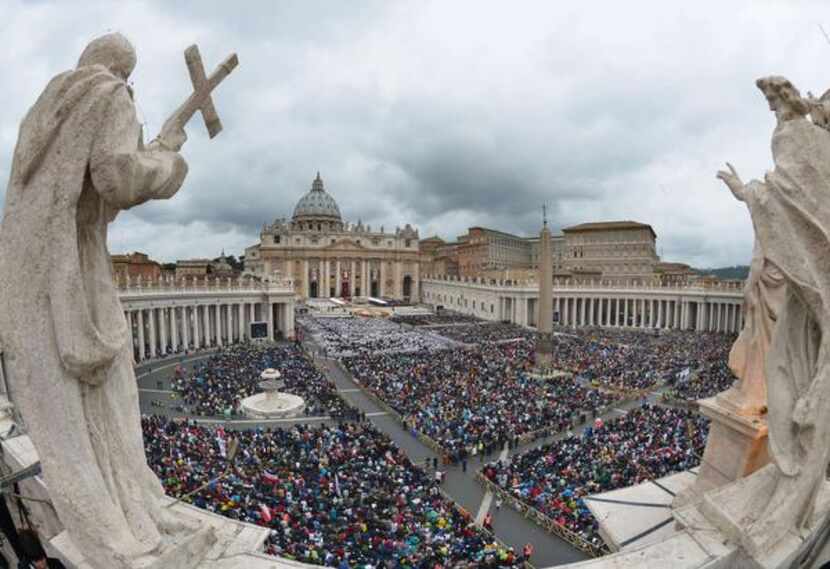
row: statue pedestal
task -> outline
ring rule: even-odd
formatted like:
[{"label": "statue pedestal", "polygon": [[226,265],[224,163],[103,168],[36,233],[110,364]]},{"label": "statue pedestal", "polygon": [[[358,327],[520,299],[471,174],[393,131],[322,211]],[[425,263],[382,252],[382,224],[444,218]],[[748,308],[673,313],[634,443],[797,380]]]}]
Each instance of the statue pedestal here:
[{"label": "statue pedestal", "polygon": [[[747,533],[769,502],[778,480],[777,467],[772,463],[750,475],[705,493],[698,502],[673,509],[672,514],[679,528],[694,532],[702,529],[718,531],[721,543],[736,547],[735,554],[728,565],[729,569],[782,569],[803,566],[796,562],[801,559],[815,547],[820,550],[822,546],[823,524],[830,506],[830,483],[824,482],[817,492],[815,512],[806,521],[806,527],[800,530],[793,528],[779,541],[771,543],[761,535],[755,537],[759,550],[755,544],[748,547]],[[819,565],[813,564],[805,567],[815,568]]]},{"label": "statue pedestal", "polygon": [[740,414],[718,396],[699,401],[700,412],[711,420],[709,435],[699,473],[694,485],[677,496],[675,502],[677,506],[696,500],[705,492],[718,488],[754,472],[770,462],[767,445],[767,424],[764,416]]},{"label": "statue pedestal", "polygon": [[[206,569],[295,569],[312,567],[305,564],[264,554],[262,549],[270,531],[266,528],[233,520],[194,507],[180,502],[171,508],[177,515],[193,520],[198,520],[204,525],[208,525],[214,528],[217,540],[209,549],[199,567]],[[63,531],[48,542],[49,554],[60,559],[68,569],[93,569],[93,565],[88,562],[74,544],[66,531]]]}]

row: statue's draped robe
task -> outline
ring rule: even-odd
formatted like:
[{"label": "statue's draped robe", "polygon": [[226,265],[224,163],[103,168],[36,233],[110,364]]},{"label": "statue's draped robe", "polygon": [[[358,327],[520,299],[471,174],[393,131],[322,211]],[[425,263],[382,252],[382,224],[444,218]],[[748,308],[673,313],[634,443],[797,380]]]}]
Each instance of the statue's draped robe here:
[{"label": "statue's draped robe", "polygon": [[142,148],[140,130],[128,85],[101,66],[87,66],[55,76],[23,121],[15,151],[0,237],[0,332],[12,384],[10,388],[41,458],[44,477],[57,512],[81,552],[106,567],[126,567],[124,557],[139,556],[159,545],[162,489],[144,458],[137,389],[126,323],[113,282],[110,258],[106,247],[107,225],[118,212],[153,198],[169,198],[179,189],[188,168],[177,153]]},{"label": "statue's draped robe", "polygon": [[[821,338],[830,330],[830,172],[830,133],[803,118],[780,123],[773,134],[772,145],[775,170],[767,174],[763,190],[747,192],[747,199],[758,239],[767,261],[779,269],[786,282],[785,299],[777,323],[766,365],[769,412],[769,444],[772,457],[782,472],[794,484],[781,486],[769,504],[768,515],[786,518],[785,508],[799,518],[792,523],[802,526],[810,512],[814,497],[826,469],[828,453],[829,373],[826,344]],[[806,425],[798,425],[793,418],[799,400],[807,401],[810,414]]]},{"label": "statue's draped robe", "polygon": [[[784,303],[785,283],[783,276],[778,268],[764,258],[762,247],[756,239],[748,278],[745,287],[743,310],[745,323],[729,354],[729,367],[740,381],[737,387],[727,393],[734,396],[734,404],[756,413],[767,405],[765,358],[769,352],[777,315]],[[749,190],[765,191],[764,184],[757,184]]]}]

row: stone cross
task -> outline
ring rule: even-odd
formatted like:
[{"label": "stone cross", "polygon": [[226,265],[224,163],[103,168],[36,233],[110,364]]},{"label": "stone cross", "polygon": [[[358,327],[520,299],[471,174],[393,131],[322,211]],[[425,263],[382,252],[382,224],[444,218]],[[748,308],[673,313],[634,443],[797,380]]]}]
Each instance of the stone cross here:
[{"label": "stone cross", "polygon": [[182,128],[198,110],[201,113],[210,137],[215,137],[222,129],[222,125],[213,103],[211,96],[212,92],[238,65],[238,57],[234,52],[222,62],[210,76],[206,77],[204,68],[198,46],[194,44],[185,50],[185,59],[194,89],[193,93],[187,99],[174,113],[167,122],[173,121]]}]

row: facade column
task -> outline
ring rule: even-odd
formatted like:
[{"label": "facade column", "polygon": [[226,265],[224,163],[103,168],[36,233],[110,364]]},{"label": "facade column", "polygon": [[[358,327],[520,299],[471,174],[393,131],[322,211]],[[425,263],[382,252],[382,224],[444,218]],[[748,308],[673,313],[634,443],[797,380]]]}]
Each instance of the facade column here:
[{"label": "facade column", "polygon": [[303,260],[302,265],[303,274],[302,275],[303,285],[303,289],[301,293],[304,298],[309,298],[310,294],[310,279],[309,262],[307,258]]},{"label": "facade column", "polygon": [[291,303],[286,303],[285,306],[287,324],[286,325],[286,338],[291,340],[295,339],[295,330],[294,311]]},{"label": "facade column", "polygon": [[368,262],[365,258],[361,260],[361,283],[360,292],[362,297],[369,297],[371,289],[369,281],[368,268]]},{"label": "facade column", "polygon": [[331,292],[330,288],[331,276],[330,261],[328,258],[324,258],[322,262],[323,266],[323,282],[321,298],[329,298]]},{"label": "facade column", "polygon": [[139,362],[146,359],[145,351],[144,332],[144,317],[143,310],[139,308],[138,313],[138,354]]},{"label": "facade column", "polygon": [[385,259],[381,259],[379,263],[379,280],[378,293],[380,297],[384,297],[385,293],[386,264]]},{"label": "facade column", "polygon": [[628,308],[629,302],[628,298],[623,299],[624,302],[623,317],[623,320],[624,318],[623,325],[624,327],[628,327],[629,323],[628,314]]},{"label": "facade column", "polygon": [[[255,313],[256,303],[250,303],[249,306],[250,318],[249,322],[255,322],[256,320],[256,315]],[[318,274],[318,278],[319,280],[319,276]]]},{"label": "facade column", "polygon": [[421,299],[420,294],[420,263],[416,260],[414,263],[414,268],[412,280],[411,295],[411,299],[419,303]]},{"label": "facade column", "polygon": [[335,263],[335,292],[334,297],[339,298],[341,295],[342,269],[340,259],[338,258]]},{"label": "facade column", "polygon": [[233,315],[232,304],[225,304],[226,328],[227,341],[230,345],[234,342],[233,333]]},{"label": "facade column", "polygon": [[155,316],[156,310],[155,308],[148,309],[149,325],[150,347],[149,354],[151,358],[155,358],[157,353],[157,337],[155,321],[156,320]]},{"label": "facade column", "polygon": [[402,264],[400,260],[396,260],[394,264],[394,282],[395,290],[393,298],[403,299],[402,274]]}]

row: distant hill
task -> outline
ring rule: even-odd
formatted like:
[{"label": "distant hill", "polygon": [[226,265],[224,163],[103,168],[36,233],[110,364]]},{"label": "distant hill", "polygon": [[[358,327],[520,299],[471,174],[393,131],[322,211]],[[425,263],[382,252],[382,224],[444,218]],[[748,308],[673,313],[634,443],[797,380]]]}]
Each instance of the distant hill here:
[{"label": "distant hill", "polygon": [[713,268],[694,269],[698,274],[705,275],[713,275],[722,279],[746,279],[749,272],[749,265],[735,265],[737,266]]}]

